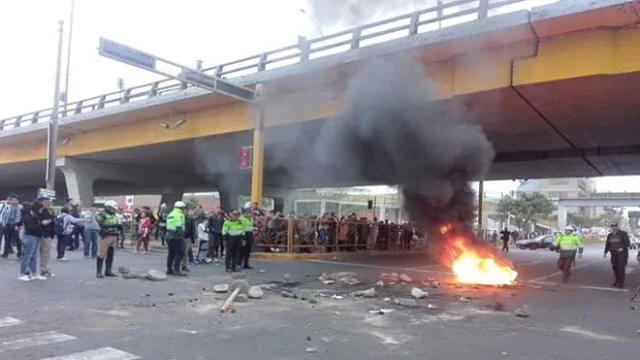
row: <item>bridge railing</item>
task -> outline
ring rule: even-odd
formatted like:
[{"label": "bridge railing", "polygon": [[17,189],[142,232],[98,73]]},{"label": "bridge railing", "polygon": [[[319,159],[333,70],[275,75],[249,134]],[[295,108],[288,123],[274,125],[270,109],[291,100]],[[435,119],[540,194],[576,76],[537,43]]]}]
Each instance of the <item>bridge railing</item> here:
[{"label": "bridge railing", "polygon": [[[454,24],[485,19],[497,12],[502,13],[514,11],[514,6],[528,2],[526,0],[446,0],[436,6],[332,34],[322,37],[308,40],[303,38],[296,44],[204,69],[204,73],[223,78],[230,78],[255,74],[260,72],[294,64],[391,40],[415,35],[431,31]],[[65,108],[61,105],[60,118],[98,111],[104,109],[184,90],[191,85],[172,79],[166,79],[69,103]],[[15,128],[26,128],[36,124],[49,122],[53,108],[49,108],[0,120],[0,132]]]}]

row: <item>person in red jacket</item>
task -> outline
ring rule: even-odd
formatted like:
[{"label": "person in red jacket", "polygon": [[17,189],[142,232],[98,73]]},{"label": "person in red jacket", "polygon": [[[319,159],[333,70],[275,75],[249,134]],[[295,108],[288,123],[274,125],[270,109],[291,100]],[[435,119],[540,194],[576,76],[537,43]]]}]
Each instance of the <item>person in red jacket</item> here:
[{"label": "person in red jacket", "polygon": [[145,252],[149,252],[149,238],[151,234],[152,226],[152,222],[149,213],[143,211],[141,215],[141,219],[139,223],[138,232],[138,240],[136,248],[136,251],[140,251],[141,244],[142,246],[143,244]]}]

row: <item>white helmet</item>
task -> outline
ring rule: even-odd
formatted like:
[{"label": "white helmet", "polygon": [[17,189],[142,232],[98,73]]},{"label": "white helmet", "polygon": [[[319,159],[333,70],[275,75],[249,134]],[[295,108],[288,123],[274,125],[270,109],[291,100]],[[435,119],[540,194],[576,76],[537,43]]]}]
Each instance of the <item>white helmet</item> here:
[{"label": "white helmet", "polygon": [[116,209],[118,208],[118,205],[116,201],[113,200],[109,200],[105,202],[104,206],[106,207],[110,207]]},{"label": "white helmet", "polygon": [[574,228],[571,226],[567,226],[565,229],[565,231],[574,231]]},{"label": "white helmet", "polygon": [[187,205],[183,202],[181,201],[177,201],[174,203],[174,207],[177,208],[185,208],[186,206]]}]

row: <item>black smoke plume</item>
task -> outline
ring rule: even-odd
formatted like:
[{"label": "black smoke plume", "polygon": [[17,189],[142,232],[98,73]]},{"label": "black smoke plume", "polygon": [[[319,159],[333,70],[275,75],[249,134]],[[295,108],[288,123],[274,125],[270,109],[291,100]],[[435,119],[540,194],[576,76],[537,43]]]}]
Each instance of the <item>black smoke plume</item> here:
[{"label": "black smoke plume", "polygon": [[395,59],[375,63],[365,69],[351,81],[345,94],[345,110],[321,130],[314,151],[325,174],[341,174],[351,178],[358,178],[370,183],[400,185],[404,199],[404,207],[410,219],[426,231],[447,222],[458,225],[470,224],[474,217],[474,192],[470,186],[470,181],[482,179],[491,165],[494,155],[493,148],[481,128],[462,121],[459,113],[459,118],[445,115],[453,113],[438,102],[429,100],[437,90],[427,77],[424,66],[416,61]]}]

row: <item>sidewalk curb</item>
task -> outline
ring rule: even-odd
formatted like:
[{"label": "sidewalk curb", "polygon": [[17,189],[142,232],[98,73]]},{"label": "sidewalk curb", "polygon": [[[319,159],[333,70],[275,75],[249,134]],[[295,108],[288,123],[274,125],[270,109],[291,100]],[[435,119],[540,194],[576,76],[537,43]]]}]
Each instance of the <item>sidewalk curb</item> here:
[{"label": "sidewalk curb", "polygon": [[[427,250],[416,250],[412,251],[405,251],[401,252],[391,251],[370,251],[348,252],[307,253],[279,253],[253,252],[250,256],[254,259],[270,261],[294,261],[317,260],[338,260],[343,261],[348,260],[369,259],[377,257],[389,257],[413,255],[421,255],[428,256]],[[149,250],[155,252],[167,252],[167,248],[159,244],[149,244]],[[124,244],[130,247],[135,247],[135,241],[130,240],[126,240]]]}]

